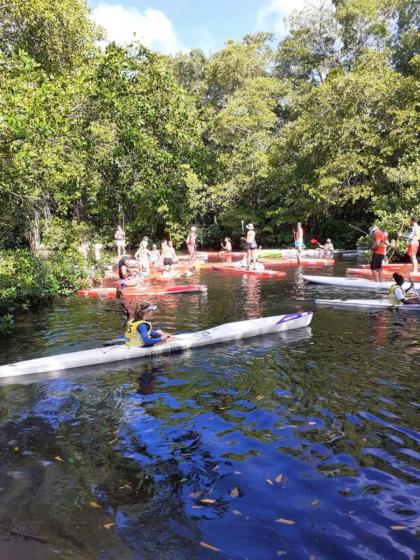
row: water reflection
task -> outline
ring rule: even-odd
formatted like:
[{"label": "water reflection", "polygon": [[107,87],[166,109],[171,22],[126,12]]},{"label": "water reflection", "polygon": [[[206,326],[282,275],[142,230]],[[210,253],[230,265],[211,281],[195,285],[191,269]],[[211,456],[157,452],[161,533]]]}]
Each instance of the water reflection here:
[{"label": "water reflection", "polygon": [[[2,524],[49,537],[49,544],[31,543],[0,532],[0,558],[30,558],[36,560],[55,558],[234,558],[324,558],[328,559],[413,558],[417,551],[416,526],[418,511],[415,489],[420,477],[418,466],[418,393],[415,373],[419,371],[419,319],[383,312],[370,314],[338,310],[317,309],[311,329],[259,338],[169,357],[99,367],[10,383],[0,388],[0,489],[0,512]],[[279,313],[298,304],[287,300],[311,297],[317,292],[295,281],[296,271],[290,270],[285,282],[202,273],[209,286],[208,297],[159,298],[158,321],[173,330],[191,330],[246,317]],[[115,302],[74,300],[43,315],[23,319],[15,339],[17,347],[2,347],[1,360],[78,347],[83,332],[86,348],[122,329],[123,320]],[[222,550],[217,554],[200,542]]]}]

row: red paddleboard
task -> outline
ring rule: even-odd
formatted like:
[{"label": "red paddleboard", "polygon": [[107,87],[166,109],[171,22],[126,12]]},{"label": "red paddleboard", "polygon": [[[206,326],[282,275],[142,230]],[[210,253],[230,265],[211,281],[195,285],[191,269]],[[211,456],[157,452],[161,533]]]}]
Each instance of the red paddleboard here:
[{"label": "red paddleboard", "polygon": [[[159,287],[132,288],[128,287],[121,290],[122,296],[125,297],[157,296],[170,294],[193,293],[207,291],[207,286],[203,285],[179,285],[181,286]],[[78,290],[77,294],[80,296],[95,297],[103,297],[116,298],[117,288],[98,288],[90,288]]]},{"label": "red paddleboard", "polygon": [[282,278],[287,274],[281,271],[267,270],[269,269],[259,270],[255,270],[238,267],[231,266],[221,264],[223,265],[213,265],[213,269],[216,270],[230,273],[249,274],[257,275],[261,277]]},{"label": "red paddleboard", "polygon": [[[413,269],[412,268],[412,264],[410,263],[389,263],[387,264],[383,264],[382,267],[385,270],[389,270],[393,272],[397,272],[401,270],[405,271]],[[359,268],[364,269],[370,269],[370,264],[364,264]]]},{"label": "red paddleboard", "polygon": [[335,263],[334,259],[321,259],[323,258],[315,259],[301,258],[299,263],[298,259],[275,258],[268,258],[264,259],[258,259],[265,264],[269,264],[287,266],[294,266],[298,265],[307,266],[331,266]]},{"label": "red paddleboard", "polygon": [[[392,269],[384,269],[383,274],[384,278],[391,279],[392,281],[392,274],[395,272],[401,272],[403,276],[407,277],[414,281],[420,280],[420,273],[415,273],[417,274],[412,273],[407,269],[402,269],[398,270]],[[364,269],[358,268],[347,268],[346,271],[347,274],[351,275],[364,276],[362,277],[374,278],[370,269],[362,268]]]}]

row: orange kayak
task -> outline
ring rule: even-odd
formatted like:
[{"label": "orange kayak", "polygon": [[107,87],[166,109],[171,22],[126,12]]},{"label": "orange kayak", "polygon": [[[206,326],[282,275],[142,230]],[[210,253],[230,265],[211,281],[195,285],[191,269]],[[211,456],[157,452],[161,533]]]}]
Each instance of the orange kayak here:
[{"label": "orange kayak", "polygon": [[[121,292],[123,297],[127,297],[156,296],[172,294],[192,293],[203,292],[207,292],[207,286],[198,284],[196,285],[185,285],[165,287],[156,287],[150,286],[143,288],[124,288]],[[97,288],[90,288],[78,290],[77,294],[80,296],[93,297],[102,297],[115,298],[117,293],[117,289],[109,287],[99,287]]]},{"label": "orange kayak", "polygon": [[[383,270],[389,270],[393,272],[397,272],[401,270],[411,270],[412,268],[412,264],[410,263],[390,263],[386,264],[382,265]],[[370,269],[370,264],[364,264],[360,266],[360,268],[365,269]]]}]

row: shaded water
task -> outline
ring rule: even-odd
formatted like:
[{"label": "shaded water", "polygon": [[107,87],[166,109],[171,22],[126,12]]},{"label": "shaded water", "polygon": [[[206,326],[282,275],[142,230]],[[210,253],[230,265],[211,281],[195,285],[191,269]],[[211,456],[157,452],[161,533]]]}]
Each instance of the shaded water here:
[{"label": "shaded water", "polygon": [[[4,382],[0,390],[0,559],[11,559],[229,559],[398,559],[414,558],[418,549],[419,415],[420,316],[379,311],[373,313],[318,308],[310,329],[191,351],[183,355],[91,368],[84,371]],[[338,297],[335,289],[303,285],[298,268],[291,268],[285,282],[202,271],[200,281],[209,284],[208,294],[156,298],[160,308],[156,319],[169,331],[207,328],[223,322],[314,307],[314,297]],[[71,298],[55,308],[21,317],[14,339],[0,349],[0,363],[95,346],[112,337],[124,326],[117,302]],[[4,527],[49,538],[46,544],[8,533]]]}]

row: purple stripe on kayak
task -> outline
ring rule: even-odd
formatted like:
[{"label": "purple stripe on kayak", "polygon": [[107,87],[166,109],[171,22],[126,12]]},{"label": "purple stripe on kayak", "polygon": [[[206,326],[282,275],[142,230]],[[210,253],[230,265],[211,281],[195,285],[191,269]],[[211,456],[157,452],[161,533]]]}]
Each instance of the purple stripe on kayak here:
[{"label": "purple stripe on kayak", "polygon": [[303,313],[298,312],[296,313],[288,314],[282,317],[276,324],[279,324],[287,322],[294,319],[301,318],[303,315]]}]

